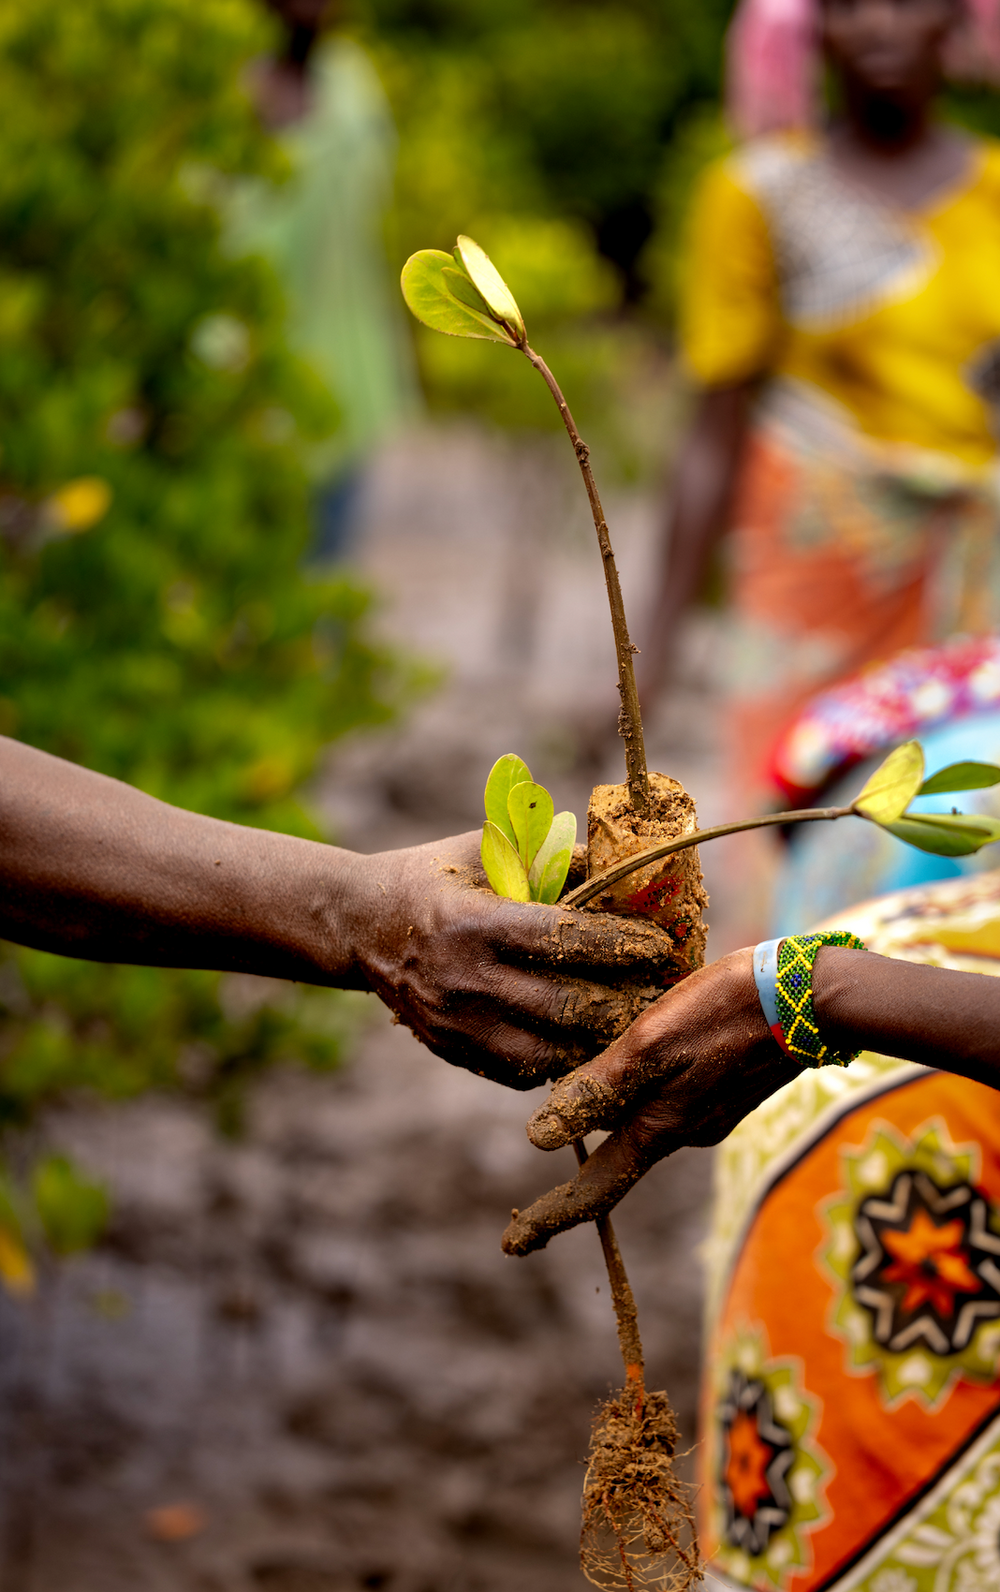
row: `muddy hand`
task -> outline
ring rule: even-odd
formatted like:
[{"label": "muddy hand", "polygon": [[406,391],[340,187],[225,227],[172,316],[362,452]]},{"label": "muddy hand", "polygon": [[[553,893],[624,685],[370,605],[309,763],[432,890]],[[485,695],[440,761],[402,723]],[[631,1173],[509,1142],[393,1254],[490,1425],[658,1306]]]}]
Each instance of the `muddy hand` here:
[{"label": "muddy hand", "polygon": [[753,978],[751,949],[744,949],[698,971],[646,1009],[625,1033],[600,1056],[561,1079],[528,1123],[528,1135],[539,1149],[557,1149],[595,1129],[612,1130],[573,1180],[552,1190],[512,1220],[503,1238],[503,1249],[519,1256],[544,1246],[557,1232],[606,1214],[654,1163],[684,1145],[711,1145],[725,1137],[745,1114],[800,1071],[778,1048],[765,1023]]},{"label": "muddy hand", "polygon": [[516,1088],[528,1089],[587,1060],[627,1028],[660,980],[659,970],[672,945],[666,935],[652,924],[534,903],[522,904],[497,897],[487,885],[479,861],[479,831],[427,845],[357,859],[352,887],[354,955],[370,986],[429,1047],[446,1060]]}]

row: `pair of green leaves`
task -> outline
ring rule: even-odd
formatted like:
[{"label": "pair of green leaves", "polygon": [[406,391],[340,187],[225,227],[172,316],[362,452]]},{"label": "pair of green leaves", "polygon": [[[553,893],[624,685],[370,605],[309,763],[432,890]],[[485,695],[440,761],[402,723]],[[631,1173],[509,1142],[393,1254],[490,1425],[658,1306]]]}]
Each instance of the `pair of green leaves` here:
[{"label": "pair of green leaves", "polygon": [[506,754],[494,764],[485,789],[485,819],[481,849],[482,862],[490,884],[497,894],[517,901],[556,902],[565,884],[576,838],[576,818],[570,811],[555,814],[552,798],[544,787],[533,782],[528,766],[514,754]]},{"label": "pair of green leaves", "polygon": [[486,254],[471,238],[461,235],[452,256],[440,250],[423,250],[411,256],[404,266],[401,277],[402,292],[408,307],[418,320],[432,329],[451,335],[491,340],[517,347],[524,345],[526,337],[524,322],[514,297]]},{"label": "pair of green leaves", "polygon": [[855,812],[876,823],[905,842],[929,853],[948,856],[968,855],[1000,839],[1000,820],[984,815],[917,813],[906,811],[914,797],[986,788],[1000,783],[1000,767],[989,763],[969,762],[955,763],[924,779],[924,753],[918,742],[910,741],[895,749],[874,773],[852,805]]}]

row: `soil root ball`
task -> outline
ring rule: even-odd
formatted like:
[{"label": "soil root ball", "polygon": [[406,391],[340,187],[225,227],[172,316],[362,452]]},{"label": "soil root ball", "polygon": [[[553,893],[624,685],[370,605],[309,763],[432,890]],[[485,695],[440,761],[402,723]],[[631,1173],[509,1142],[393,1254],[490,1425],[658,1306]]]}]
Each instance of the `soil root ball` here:
[{"label": "soil root ball", "polygon": [[641,1592],[641,1588],[664,1592],[684,1592],[700,1583],[703,1571],[696,1540],[690,1490],[676,1475],[674,1462],[678,1432],[673,1410],[665,1392],[645,1392],[634,1384],[606,1401],[595,1417],[584,1485],[580,1564],[588,1581],[608,1592]]},{"label": "soil root ball", "polygon": [[[654,862],[610,886],[584,909],[646,918],[665,930],[673,943],[673,954],[664,964],[665,981],[673,982],[703,965],[707,930],[702,920],[707,901],[696,847]],[[588,879],[648,847],[697,831],[698,823],[694,800],[675,779],[660,773],[649,773],[650,801],[648,813],[640,819],[630,805],[627,785],[601,785],[594,788],[588,810]]]}]

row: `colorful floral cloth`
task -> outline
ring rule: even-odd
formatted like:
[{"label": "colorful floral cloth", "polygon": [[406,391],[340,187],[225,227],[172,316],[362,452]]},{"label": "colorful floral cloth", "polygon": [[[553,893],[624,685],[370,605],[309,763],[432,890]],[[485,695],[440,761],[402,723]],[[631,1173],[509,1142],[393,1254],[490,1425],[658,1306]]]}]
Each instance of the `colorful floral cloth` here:
[{"label": "colorful floral cloth", "polygon": [[[848,1068],[809,1069],[751,1114],[720,1148],[710,1261],[708,1365],[703,1400],[701,1534],[712,1577],[724,1586],[786,1592],[995,1592],[1000,1585],[1000,1095],[985,1086],[867,1052]],[[881,954],[993,974],[1000,973],[1000,871],[891,896],[841,915],[826,927],[848,928]]]},{"label": "colorful floral cloth", "polygon": [[938,646],[910,649],[813,698],[780,738],[772,757],[770,775],[792,806],[805,805],[838,772],[876,753],[939,726],[1000,705],[1000,637],[990,634],[978,637],[959,637]]}]

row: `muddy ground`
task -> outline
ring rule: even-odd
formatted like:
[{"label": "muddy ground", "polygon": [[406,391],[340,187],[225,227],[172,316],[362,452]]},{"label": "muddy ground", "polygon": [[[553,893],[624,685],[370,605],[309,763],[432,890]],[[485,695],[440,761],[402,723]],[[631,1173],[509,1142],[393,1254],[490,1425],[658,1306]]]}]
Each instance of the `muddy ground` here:
[{"label": "muddy ground", "polygon": [[[576,1552],[581,1467],[592,1409],[618,1373],[613,1325],[595,1234],[579,1230],[525,1261],[505,1259],[498,1243],[508,1213],[572,1171],[569,1150],[545,1157],[528,1145],[522,1123],[541,1093],[518,1096],[445,1066],[361,996],[368,1013],[350,1063],[330,1080],[291,1071],[267,1079],[253,1095],[245,1138],[223,1145],[195,1109],[170,1099],[62,1110],[46,1131],[114,1189],[115,1221],[99,1251],[55,1270],[31,1304],[0,1300],[0,1588],[8,1592],[477,1592],[579,1592]],[[599,568],[584,510],[557,454],[461,431],[416,433],[381,459],[370,484],[357,560],[383,593],[382,627],[446,670],[442,685],[399,726],[341,747],[316,793],[344,844],[373,851],[478,825],[484,773],[499,753],[518,750],[557,798],[583,815],[591,783],[621,777],[617,755],[593,730],[614,714],[613,661]],[[709,1178],[710,1152],[688,1151],[653,1172],[616,1217],[637,1293],[652,1382],[670,1387],[686,1438],[693,1438],[701,1290],[697,1258]],[[703,822],[728,816],[720,785],[715,679],[716,624],[704,615],[690,630],[682,685],[648,729],[651,765],[679,776],[697,798]],[[638,615],[653,563],[656,496],[635,491],[607,503],[628,599]],[[713,903],[710,957],[742,941],[724,845],[704,861]]]}]

